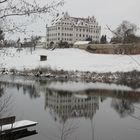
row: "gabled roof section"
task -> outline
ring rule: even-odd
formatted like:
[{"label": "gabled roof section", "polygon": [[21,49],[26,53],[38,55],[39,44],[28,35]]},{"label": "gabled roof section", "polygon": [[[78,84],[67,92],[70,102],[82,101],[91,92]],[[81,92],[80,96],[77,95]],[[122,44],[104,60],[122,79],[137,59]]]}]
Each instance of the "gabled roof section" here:
[{"label": "gabled roof section", "polygon": [[94,16],[85,18],[71,17],[70,16],[66,11],[64,14],[64,12],[60,14],[58,13],[54,19],[52,20],[51,25],[51,26],[55,26],[57,24],[61,24],[63,21],[66,22],[64,21],[69,22],[67,21],[71,22],[71,25],[78,26],[88,26],[93,27],[93,25],[98,25],[98,22],[97,22],[95,17]]}]

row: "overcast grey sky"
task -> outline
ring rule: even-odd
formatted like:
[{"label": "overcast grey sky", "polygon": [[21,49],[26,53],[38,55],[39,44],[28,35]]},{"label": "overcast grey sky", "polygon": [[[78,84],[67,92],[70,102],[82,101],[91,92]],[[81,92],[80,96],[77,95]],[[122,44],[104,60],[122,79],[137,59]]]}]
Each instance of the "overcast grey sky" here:
[{"label": "overcast grey sky", "polygon": [[106,25],[108,25],[113,29],[114,29],[124,20],[130,21],[130,22],[134,23],[140,27],[140,0],[65,0],[66,2],[62,10],[64,9],[64,11],[68,11],[72,16],[85,17],[89,15],[90,16],[94,15],[101,26],[102,28],[102,34],[110,34],[108,30],[105,29]]},{"label": "overcast grey sky", "polygon": [[[63,7],[59,8],[60,12],[66,12],[66,11],[72,16],[78,17],[82,17],[95,16],[95,17],[101,26],[102,28],[102,34],[106,34],[109,36],[111,35],[108,30],[105,29],[106,25],[108,25],[113,29],[114,29],[124,20],[126,20],[136,24],[136,25],[140,27],[140,0],[65,0],[65,3]],[[45,25],[48,20],[49,22],[48,17],[47,19],[45,15],[44,18],[46,19],[45,21],[41,20],[37,20],[36,23],[31,26],[30,25],[30,30],[34,32],[32,32],[26,33],[30,35],[33,34],[45,35]],[[40,0],[41,3],[44,0]]]}]

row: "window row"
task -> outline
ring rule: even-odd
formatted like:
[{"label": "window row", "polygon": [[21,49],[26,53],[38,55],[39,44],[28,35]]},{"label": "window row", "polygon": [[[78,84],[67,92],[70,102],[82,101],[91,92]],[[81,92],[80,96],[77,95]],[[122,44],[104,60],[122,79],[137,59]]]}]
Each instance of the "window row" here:
[{"label": "window row", "polygon": [[76,34],[76,37],[81,37],[85,38],[83,37],[89,38],[87,37],[92,38],[99,38],[99,36],[86,35],[82,34],[84,35],[80,34]]},{"label": "window row", "polygon": [[46,40],[49,41],[61,41],[59,40],[66,41],[72,41],[72,38],[50,38]]},{"label": "window row", "polygon": [[54,33],[52,34],[47,34],[47,36],[61,36],[59,35],[66,36],[73,36],[73,34],[69,33]]},{"label": "window row", "polygon": [[[73,34],[66,33],[62,33],[62,36],[73,36]],[[58,32],[58,34],[59,34],[59,33]]]},{"label": "window row", "polygon": [[[91,28],[97,28],[98,26],[93,25],[89,25],[89,24],[84,22],[78,23],[77,21],[77,25],[82,26],[83,26]],[[56,25],[75,25],[73,23],[67,22],[57,22]],[[94,25],[96,22],[93,22]],[[76,24],[76,23],[75,22],[75,24]],[[54,25],[54,24],[53,23],[53,25]]]},{"label": "window row", "polygon": [[72,25],[72,23],[66,22],[59,22],[55,24],[59,25]]},{"label": "window row", "polygon": [[58,26],[58,30],[63,29],[61,30],[66,30],[73,31],[73,28],[67,27],[61,27],[63,28],[59,27]]},{"label": "window row", "polygon": [[73,28],[69,27],[52,27],[47,29],[49,30],[47,31],[51,31],[62,30],[60,29],[65,30],[73,31]]},{"label": "window row", "polygon": [[89,28],[87,29],[88,28],[84,29],[77,27],[78,28],[67,27],[63,27],[59,26],[61,27],[54,27],[48,28],[48,31],[51,31],[62,30],[60,29],[64,30],[73,31],[73,30],[81,32],[88,32],[95,33],[99,33],[100,30],[96,28],[96,30],[90,29]]},{"label": "window row", "polygon": [[83,32],[98,33],[99,33],[99,30],[95,30],[87,29],[83,29],[79,28],[81,29],[77,28],[76,27],[76,31]]}]

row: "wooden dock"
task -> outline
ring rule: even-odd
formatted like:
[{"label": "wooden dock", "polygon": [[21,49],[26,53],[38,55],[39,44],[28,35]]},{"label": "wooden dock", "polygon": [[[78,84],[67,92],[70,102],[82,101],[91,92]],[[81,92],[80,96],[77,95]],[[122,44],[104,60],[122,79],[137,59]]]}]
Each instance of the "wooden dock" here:
[{"label": "wooden dock", "polygon": [[36,131],[37,130],[30,130],[29,132],[29,130],[25,128],[25,129],[13,131],[14,132],[5,133],[0,135],[0,140],[16,140],[27,137],[32,136],[38,134]]},{"label": "wooden dock", "polygon": [[17,121],[12,124],[9,124],[3,125],[0,131],[0,134],[4,134],[4,133],[17,131],[28,128],[29,127],[31,127],[37,125],[38,123],[33,121],[27,120],[20,120],[22,121]]}]

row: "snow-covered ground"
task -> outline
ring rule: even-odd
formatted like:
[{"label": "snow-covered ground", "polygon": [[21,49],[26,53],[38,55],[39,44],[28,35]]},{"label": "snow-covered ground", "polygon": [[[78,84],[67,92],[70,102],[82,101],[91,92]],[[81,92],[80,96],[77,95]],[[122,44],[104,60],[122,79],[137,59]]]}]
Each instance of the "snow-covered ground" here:
[{"label": "snow-covered ground", "polygon": [[[75,48],[67,49],[56,49],[52,51],[52,50],[41,49],[37,49],[31,54],[29,50],[30,49],[25,49],[19,52],[16,51],[16,48],[7,48],[9,49],[0,50],[0,68],[4,68],[11,69],[13,68],[18,70],[31,69],[37,68],[40,67],[49,67],[53,69],[64,70],[76,70],[80,71],[101,72],[117,72],[115,71],[124,72],[129,71],[136,70],[140,71],[140,55],[130,55],[132,56],[124,55],[120,55],[100,54],[94,54],[84,51],[86,50],[74,49]],[[40,55],[45,55],[43,54],[47,55],[47,61],[40,61]]]}]

